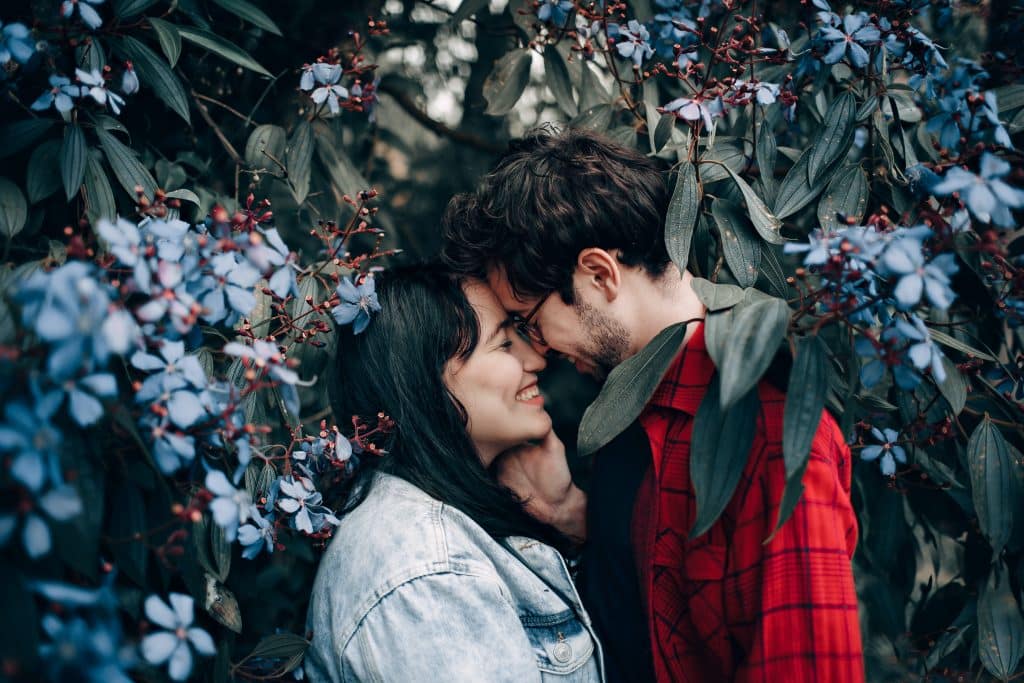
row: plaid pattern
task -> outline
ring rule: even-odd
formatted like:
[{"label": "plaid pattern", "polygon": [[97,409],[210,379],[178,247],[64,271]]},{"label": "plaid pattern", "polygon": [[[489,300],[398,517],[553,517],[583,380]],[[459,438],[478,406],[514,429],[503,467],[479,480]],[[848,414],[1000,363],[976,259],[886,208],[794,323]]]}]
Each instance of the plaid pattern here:
[{"label": "plaid pattern", "polygon": [[784,395],[764,382],[758,387],[761,405],[751,456],[734,495],[721,517],[706,534],[690,542],[686,539],[695,518],[695,499],[688,469],[693,418],[715,370],[704,342],[701,324],[667,373],[639,419],[650,440],[654,466],[641,486],[634,510],[632,529],[637,563],[646,600],[656,680],[710,683],[796,681],[846,683],[864,681],[862,650],[851,562],[858,532],[850,499],[851,455],[833,418],[823,411],[803,481],[805,491],[792,516],[769,544],[762,545],[774,528],[785,480],[781,441]]}]

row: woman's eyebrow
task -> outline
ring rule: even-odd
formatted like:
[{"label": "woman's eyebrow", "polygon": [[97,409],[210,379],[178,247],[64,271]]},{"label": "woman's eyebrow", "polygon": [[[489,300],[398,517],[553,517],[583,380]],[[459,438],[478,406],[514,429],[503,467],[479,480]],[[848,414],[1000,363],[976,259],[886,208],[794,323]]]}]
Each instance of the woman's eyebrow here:
[{"label": "woman's eyebrow", "polygon": [[486,343],[488,344],[492,341],[506,328],[509,323],[507,318],[499,323],[489,335],[487,338]]}]

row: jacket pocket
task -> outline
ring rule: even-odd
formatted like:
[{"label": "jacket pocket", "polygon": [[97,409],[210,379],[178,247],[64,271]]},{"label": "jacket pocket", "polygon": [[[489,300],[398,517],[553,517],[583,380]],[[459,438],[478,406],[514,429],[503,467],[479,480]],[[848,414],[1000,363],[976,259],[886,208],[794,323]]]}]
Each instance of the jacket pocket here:
[{"label": "jacket pocket", "polygon": [[580,669],[594,655],[594,645],[589,633],[571,610],[567,610],[550,615],[521,614],[519,617],[537,660],[537,666],[543,672],[556,675],[568,675]]}]

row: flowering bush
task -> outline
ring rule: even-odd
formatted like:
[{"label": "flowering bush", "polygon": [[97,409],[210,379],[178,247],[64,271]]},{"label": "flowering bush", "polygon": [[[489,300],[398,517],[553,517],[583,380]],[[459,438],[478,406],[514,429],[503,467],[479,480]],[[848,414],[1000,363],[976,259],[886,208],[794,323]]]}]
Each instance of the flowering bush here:
[{"label": "flowering bush", "polygon": [[[381,93],[409,106],[399,87],[379,78],[374,60],[389,47],[389,22],[373,18],[324,54],[288,52],[275,77],[252,52],[283,33],[263,9],[245,0],[173,4],[82,0],[53,4],[48,13],[0,16],[1,154],[9,159],[0,182],[0,224],[7,263],[0,275],[0,457],[0,571],[10,626],[0,636],[0,664],[13,679],[162,680],[301,677],[305,601],[318,554],[339,522],[325,495],[377,450],[369,440],[388,420],[371,427],[329,413],[319,378],[333,349],[332,323],[363,331],[379,308],[372,275],[379,259],[397,252],[386,243],[378,197],[346,150],[376,138]],[[666,161],[674,187],[665,240],[675,264],[691,269],[708,308],[708,348],[723,367],[720,411],[750,410],[743,397],[781,352],[789,367],[784,446],[788,482],[778,521],[782,524],[799,495],[813,424],[798,417],[833,410],[857,457],[855,496],[863,534],[855,562],[871,680],[1017,674],[1024,651],[1020,597],[1024,544],[1022,437],[1024,280],[1017,223],[1024,199],[1018,137],[1024,126],[1024,95],[1011,54],[970,55],[952,38],[976,17],[971,3],[872,1],[835,9],[824,0],[774,10],[770,22],[754,2],[711,0],[637,2],[515,1],[495,19],[482,3],[465,0],[454,13],[463,29],[505,21],[515,38],[481,87],[489,115],[515,117],[532,97],[568,125],[595,129]],[[408,109],[433,131],[487,150],[487,143]],[[271,91],[281,102],[273,123],[256,123],[253,114]],[[583,423],[579,448],[593,447],[594,424]],[[531,83],[532,61],[543,63],[544,80]],[[599,400],[593,413],[600,423],[613,421]],[[219,162],[194,151],[215,147]]]}]

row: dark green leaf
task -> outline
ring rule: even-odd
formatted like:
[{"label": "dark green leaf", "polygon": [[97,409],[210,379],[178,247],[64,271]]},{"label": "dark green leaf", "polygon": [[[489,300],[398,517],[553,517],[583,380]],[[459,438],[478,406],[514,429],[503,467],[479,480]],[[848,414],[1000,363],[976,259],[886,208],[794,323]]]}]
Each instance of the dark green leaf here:
[{"label": "dark green leaf", "polygon": [[653,141],[653,149],[655,152],[660,151],[671,138],[677,118],[674,114],[667,113],[661,115],[654,132]]},{"label": "dark green leaf", "polygon": [[796,343],[796,352],[789,378],[789,390],[786,394],[783,422],[783,452],[787,481],[804,467],[809,455],[812,442],[822,416],[827,390],[827,349],[819,336],[797,338]]},{"label": "dark green leaf", "polygon": [[72,123],[65,127],[60,161],[62,181],[65,189],[66,197],[69,201],[78,193],[83,179],[88,156],[88,149],[84,133],[79,125]]},{"label": "dark green leaf", "polygon": [[463,0],[453,15],[451,21],[456,25],[469,18],[473,15],[488,7],[490,0]]},{"label": "dark green leaf", "polygon": [[[38,647],[39,619],[33,593],[27,582],[27,578],[16,569],[12,561],[0,562],[0,602],[4,607],[5,618],[0,621],[0,658],[15,665],[20,673],[26,673],[34,663]],[[26,680],[32,680],[31,674]]]},{"label": "dark green leaf", "polygon": [[571,128],[589,129],[598,132],[602,132],[606,131],[611,122],[613,113],[612,107],[607,104],[598,104],[588,109],[581,111],[579,115],[572,119],[569,124]]},{"label": "dark green leaf", "polygon": [[607,104],[611,98],[607,90],[600,81],[595,72],[595,67],[591,65],[588,61],[582,60],[580,65],[581,67],[581,73],[579,93],[580,93],[580,102],[579,107],[581,111],[590,109],[599,104]]},{"label": "dark green leaf", "polygon": [[765,201],[770,205],[774,203],[777,186],[774,176],[777,154],[777,150],[775,137],[770,126],[766,124],[762,124],[759,129],[756,151],[756,158],[759,169],[761,182],[765,192]]},{"label": "dark green leaf", "polygon": [[787,478],[781,498],[774,528],[772,532],[762,543],[766,545],[772,541],[775,536],[792,514],[802,495],[805,488],[802,481],[810,459],[806,458],[799,466],[798,470]]},{"label": "dark green leaf", "polygon": [[62,143],[57,140],[48,140],[34,149],[29,161],[26,178],[26,187],[29,203],[35,203],[51,195],[61,187],[60,158]]},{"label": "dark green leaf", "polygon": [[370,184],[364,177],[338,144],[330,128],[320,121],[313,125],[316,154],[326,170],[339,200],[346,194],[351,197],[356,197],[358,192],[370,189]]},{"label": "dark green leaf", "polygon": [[253,168],[267,168],[273,170],[279,170],[275,161],[283,163],[286,143],[286,132],[282,127],[272,124],[265,124],[256,127],[250,135],[247,141],[244,155],[247,163]]},{"label": "dark green leaf", "polygon": [[874,112],[878,103],[878,97],[869,97],[861,104],[856,113],[856,120],[859,124],[865,122]]},{"label": "dark green leaf", "polygon": [[166,193],[167,198],[183,200],[191,203],[198,207],[201,207],[201,201],[198,195],[194,191],[182,188]]},{"label": "dark green leaf", "polygon": [[517,49],[506,54],[498,60],[483,84],[483,94],[487,102],[485,113],[495,116],[501,116],[509,112],[520,98],[529,80],[530,70],[532,59],[532,51],[528,49]]},{"label": "dark green leaf", "polygon": [[568,69],[564,58],[555,45],[548,45],[544,51],[544,63],[546,82],[560,108],[570,117],[575,117],[579,111],[573,95],[572,85]]},{"label": "dark green leaf", "polygon": [[848,167],[836,172],[818,203],[817,214],[820,225],[825,231],[833,231],[848,224],[839,222],[837,213],[852,219],[858,224],[863,217],[867,209],[868,189],[867,178],[861,167],[857,165]]},{"label": "dark green leaf", "polygon": [[700,206],[700,189],[695,166],[685,161],[679,168],[667,213],[665,229],[665,242],[669,256],[681,272],[685,270],[689,259],[690,247]]},{"label": "dark green leaf", "polygon": [[826,186],[831,176],[832,169],[821,172],[818,181],[812,185],[808,181],[808,168],[810,149],[804,151],[796,162],[790,169],[781,183],[777,192],[774,205],[774,215],[781,220],[797,212],[811,202]]},{"label": "dark green leaf", "polygon": [[993,89],[996,96],[998,114],[1015,109],[1024,105],[1024,85],[1020,84],[1014,84]]},{"label": "dark green leaf", "polygon": [[994,569],[980,592],[977,609],[978,625],[978,652],[981,662],[991,674],[1004,681],[1009,679],[1015,673],[1024,651],[1024,619],[1021,615],[1020,607],[1011,587],[1008,574]]},{"label": "dark green leaf", "polygon": [[37,141],[50,127],[54,123],[54,119],[44,118],[34,118],[15,122],[0,128],[0,159],[13,155]]},{"label": "dark green leaf", "polygon": [[176,65],[181,52],[181,35],[176,25],[167,21],[152,17],[147,17],[147,21],[153,28],[161,48],[172,68]]},{"label": "dark green leaf", "polygon": [[140,14],[147,9],[155,4],[158,0],[115,0],[113,4],[115,12],[115,17],[121,19],[126,18]]},{"label": "dark green leaf", "polygon": [[781,221],[773,215],[761,199],[746,181],[741,178],[734,170],[726,166],[726,170],[740,190],[746,203],[750,220],[758,234],[767,242],[774,244],[782,244],[784,240],[779,233],[781,226]]},{"label": "dark green leaf", "polygon": [[117,210],[115,200],[106,174],[102,167],[99,152],[95,150],[89,157],[84,178],[84,183],[87,215],[90,221],[94,223],[101,218],[112,220],[116,219]]},{"label": "dark green leaf", "polygon": [[696,519],[689,535],[691,540],[705,533],[716,521],[731,499],[748,460],[756,429],[756,422],[760,404],[756,390],[750,391],[726,410],[721,407],[720,392],[720,376],[716,375],[709,386],[695,416],[691,444],[690,473],[696,498]]},{"label": "dark green leaf", "polygon": [[725,345],[722,363],[718,367],[721,377],[721,406],[724,410],[753,389],[770,364],[788,328],[790,309],[785,301],[772,297],[767,297],[733,309],[731,332]]},{"label": "dark green leaf", "polygon": [[219,6],[251,24],[276,35],[281,36],[282,34],[280,30],[273,20],[260,9],[245,0],[212,0]]},{"label": "dark green leaf", "polygon": [[146,547],[146,529],[145,502],[141,491],[135,485],[124,483],[118,487],[117,494],[110,497],[112,508],[107,528],[112,539],[110,545],[119,568],[123,573],[140,587],[146,587],[146,563],[148,555]]},{"label": "dark green leaf", "polygon": [[595,401],[586,409],[580,424],[578,438],[578,450],[581,455],[589,455],[608,443],[625,429],[640,413],[679,351],[686,331],[686,325],[678,323],[661,330],[647,346],[612,370]]},{"label": "dark green leaf", "polygon": [[938,343],[976,358],[990,362],[997,362],[997,360],[993,355],[977,349],[949,335],[934,328],[928,328],[929,333],[933,340]]},{"label": "dark green leaf", "polygon": [[1013,499],[1015,467],[1005,438],[986,414],[982,422],[975,428],[967,444],[966,455],[971,479],[972,495],[978,517],[979,526],[991,545],[996,557],[1002,551],[1012,531],[1014,503]]},{"label": "dark green leaf", "polygon": [[24,196],[19,187],[14,183],[6,178],[0,178],[0,232],[9,240],[19,233],[24,228],[28,213],[28,205]]},{"label": "dark green leaf", "polygon": [[127,59],[131,60],[137,71],[143,87],[148,86],[166,105],[186,122],[190,123],[189,105],[187,95],[181,82],[168,65],[149,47],[130,36],[123,36],[117,44]]},{"label": "dark green leaf", "polygon": [[937,383],[940,392],[949,404],[954,415],[958,415],[965,407],[970,385],[968,377],[957,368],[947,357],[942,356],[942,364],[946,374],[945,382]]},{"label": "dark green leaf", "polygon": [[765,243],[761,243],[761,265],[760,272],[777,297],[786,298],[791,294],[791,290],[774,247]]},{"label": "dark green leaf", "polygon": [[744,299],[744,290],[734,285],[714,283],[702,278],[694,278],[691,287],[710,313],[733,307]]},{"label": "dark green leaf", "polygon": [[831,104],[825,114],[822,127],[809,151],[807,171],[809,185],[814,186],[821,180],[827,169],[837,161],[845,157],[849,149],[855,124],[856,102],[852,93],[848,91],[840,94]]},{"label": "dark green leaf", "polygon": [[314,140],[313,128],[304,118],[296,126],[289,141],[286,153],[286,165],[291,190],[296,203],[301,204],[306,198],[309,191]]},{"label": "dark green leaf", "polygon": [[735,171],[742,169],[746,163],[747,159],[742,147],[733,143],[720,141],[712,148],[706,150],[699,160],[702,165],[700,175],[702,182],[705,186],[709,183],[731,177],[727,169]]},{"label": "dark green leaf", "polygon": [[739,286],[746,288],[753,286],[757,279],[761,256],[760,243],[738,205],[725,199],[716,199],[712,205],[712,214],[718,227],[725,259]]},{"label": "dark green leaf", "polygon": [[156,189],[156,183],[152,176],[142,163],[137,159],[135,151],[122,143],[110,133],[98,128],[96,132],[113,173],[121,185],[131,197],[135,197],[135,186],[141,186],[146,197],[153,197]]},{"label": "dark green leaf", "polygon": [[217,55],[253,72],[270,77],[273,75],[257,62],[246,52],[237,46],[215,34],[204,30],[190,27],[178,26],[178,30],[182,38]]},{"label": "dark green leaf", "polygon": [[217,570],[216,574],[220,582],[225,582],[230,572],[232,553],[232,544],[227,538],[225,531],[222,527],[215,523],[210,525],[210,530],[209,535],[212,558]]},{"label": "dark green leaf", "polygon": [[246,657],[247,660],[251,658],[267,658],[272,659],[289,658],[297,654],[304,653],[310,643],[299,635],[288,633],[281,633],[264,637]]},{"label": "dark green leaf", "polygon": [[204,609],[218,622],[236,633],[242,633],[242,621],[240,609],[237,599],[233,593],[221,583],[217,579],[212,573],[206,572],[204,578],[205,595],[203,602]]}]

